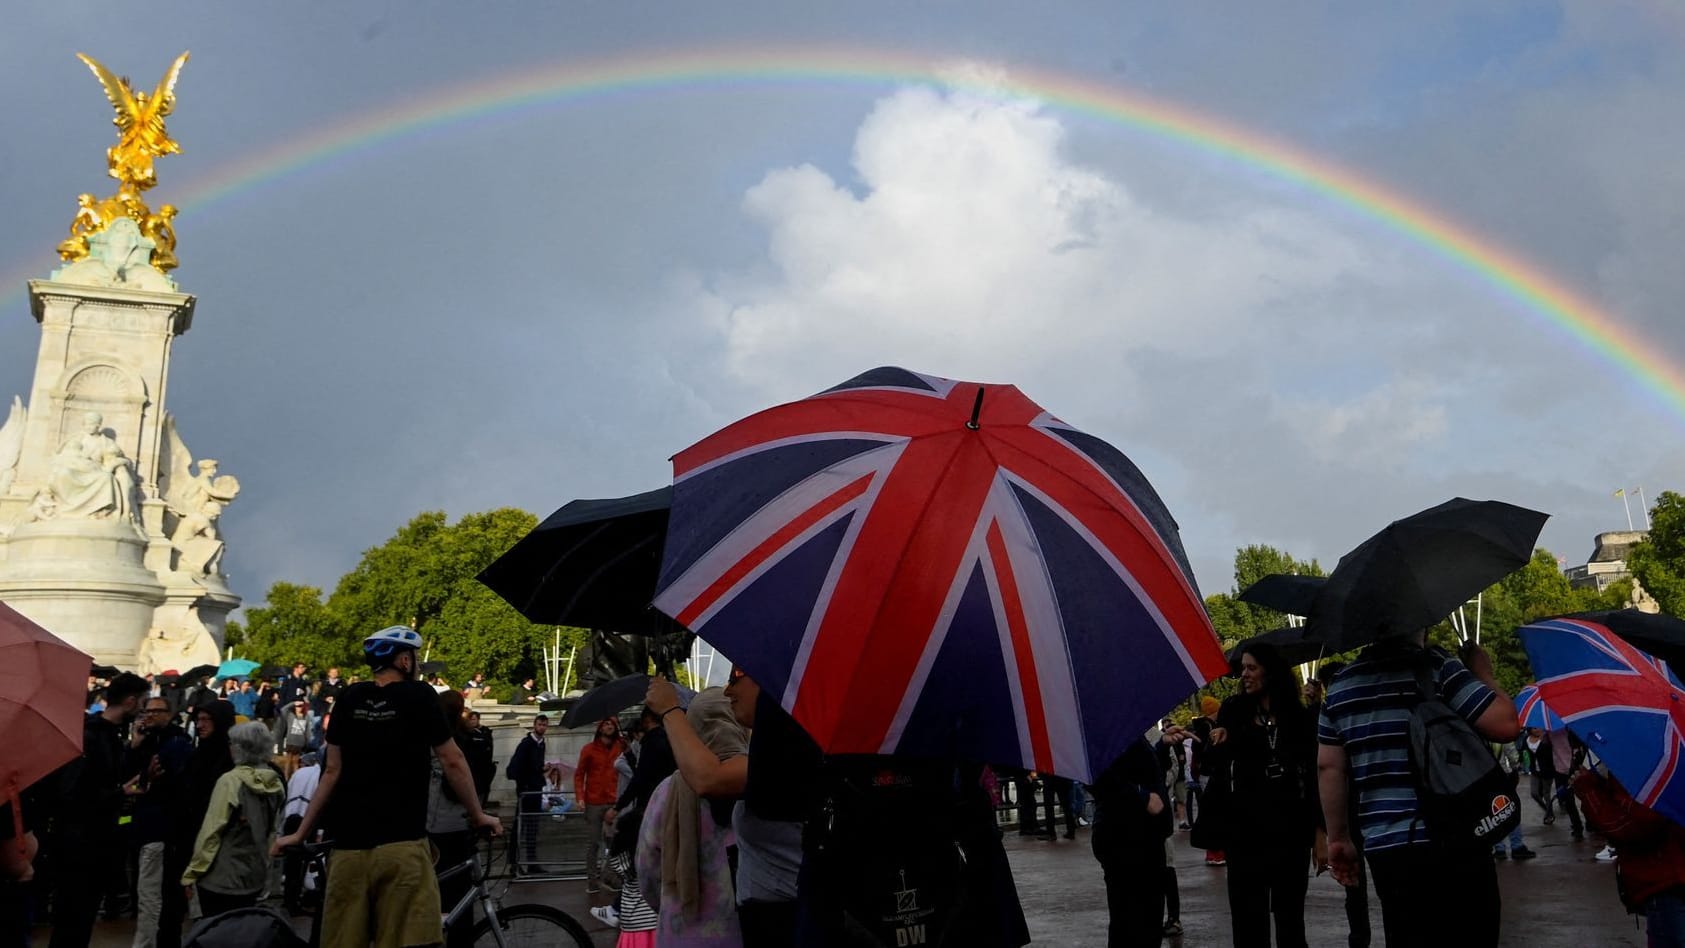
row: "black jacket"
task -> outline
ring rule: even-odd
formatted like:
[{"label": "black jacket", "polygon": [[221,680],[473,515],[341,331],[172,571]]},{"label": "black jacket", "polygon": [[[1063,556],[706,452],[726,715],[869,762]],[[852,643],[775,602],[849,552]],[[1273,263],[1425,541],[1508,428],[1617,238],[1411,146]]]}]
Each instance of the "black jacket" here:
[{"label": "black jacket", "polygon": [[234,724],[235,713],[228,701],[216,700],[205,708],[216,724],[211,735],[198,741],[184,771],[170,822],[170,837],[166,842],[182,859],[191,852],[218,779],[234,767],[227,733]]},{"label": "black jacket", "polygon": [[631,781],[614,806],[622,815],[616,819],[614,838],[611,842],[611,849],[617,853],[634,851],[644,815],[655,789],[678,768],[665,728],[657,727],[646,731],[641,739]]},{"label": "black jacket", "polygon": [[119,726],[111,723],[99,714],[91,714],[83,722],[83,754],[59,771],[60,789],[56,825],[60,832],[77,834],[93,840],[111,839],[116,836],[123,803],[122,786],[132,775]]},{"label": "black jacket", "polygon": [[483,804],[488,796],[495,769],[493,736],[489,729],[482,727],[473,729],[465,729],[459,742],[463,746],[464,754],[478,795]]},{"label": "black jacket", "polygon": [[[1092,786],[1092,794],[1096,804],[1091,843],[1096,856],[1102,860],[1135,855],[1150,856],[1155,849],[1162,860],[1163,842],[1173,831],[1173,808],[1167,794],[1158,755],[1145,739],[1138,739],[1099,774]],[[1156,816],[1147,812],[1148,798],[1155,795],[1164,803],[1164,809]]]},{"label": "black jacket", "polygon": [[520,741],[506,769],[506,775],[516,784],[517,792],[524,794],[542,791],[545,783],[544,772],[544,744],[540,741],[536,740],[529,734]]}]

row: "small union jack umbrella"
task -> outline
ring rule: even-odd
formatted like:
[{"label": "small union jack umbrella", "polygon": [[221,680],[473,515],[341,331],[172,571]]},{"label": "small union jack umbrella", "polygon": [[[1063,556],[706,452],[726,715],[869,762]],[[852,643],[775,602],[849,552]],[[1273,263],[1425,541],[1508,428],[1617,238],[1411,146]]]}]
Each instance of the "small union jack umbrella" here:
[{"label": "small union jack umbrella", "polygon": [[1537,684],[1524,686],[1515,696],[1514,701],[1522,728],[1534,728],[1547,731],[1564,729],[1565,725],[1562,719],[1545,705]]},{"label": "small union jack umbrella", "polygon": [[1063,424],[1010,385],[980,385],[881,367],[807,399],[769,409],[732,424],[677,455],[672,509],[655,605],[731,658],[787,708],[827,752],[945,757],[1011,765],[1090,781],[1165,711],[1227,669],[1170,514],[1137,468],[1113,446]]},{"label": "small union jack umbrella", "polygon": [[1685,774],[1680,773],[1681,754],[1685,751],[1685,688],[1664,663],[1630,644],[1601,624],[1581,619],[1557,618],[1530,624],[1518,630],[1544,700],[1601,760],[1635,799],[1678,822],[1685,823]]}]

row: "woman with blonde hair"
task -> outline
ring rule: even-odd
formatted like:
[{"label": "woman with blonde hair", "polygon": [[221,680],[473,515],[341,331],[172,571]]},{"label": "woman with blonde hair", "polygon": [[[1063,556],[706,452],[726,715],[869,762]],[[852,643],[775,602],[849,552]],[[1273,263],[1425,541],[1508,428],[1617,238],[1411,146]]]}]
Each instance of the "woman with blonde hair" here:
[{"label": "woman with blonde hair", "polygon": [[[704,799],[684,779],[680,771],[663,780],[652,796],[642,824],[637,851],[638,876],[644,897],[660,917],[652,942],[664,948],[740,948],[742,943],[728,851],[732,844],[731,815],[734,798]],[[742,756],[747,752],[747,733],[737,720],[723,689],[715,687],[698,693],[691,701],[684,718],[709,751],[722,762]]]}]

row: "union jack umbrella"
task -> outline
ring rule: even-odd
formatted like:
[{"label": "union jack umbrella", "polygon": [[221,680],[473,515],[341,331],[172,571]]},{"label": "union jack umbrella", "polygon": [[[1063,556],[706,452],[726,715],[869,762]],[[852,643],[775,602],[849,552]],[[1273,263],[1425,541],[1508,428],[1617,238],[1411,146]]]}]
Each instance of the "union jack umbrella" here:
[{"label": "union jack umbrella", "polygon": [[1630,644],[1601,624],[1581,619],[1557,618],[1526,625],[1519,632],[1544,700],[1601,760],[1635,799],[1678,822],[1685,823],[1685,775],[1680,774],[1681,755],[1685,748],[1685,688],[1664,663]]},{"label": "union jack umbrella", "polygon": [[1534,728],[1547,731],[1562,730],[1565,726],[1563,720],[1546,706],[1537,684],[1524,686],[1515,696],[1514,701],[1522,728]]},{"label": "union jack umbrella", "polygon": [[741,419],[675,456],[672,512],[655,605],[730,657],[788,710],[827,752],[956,758],[1018,766],[1089,781],[1178,700],[1228,670],[1170,515],[1140,471],[1118,450],[1061,422],[1009,385],[978,385],[880,367],[817,395]]}]

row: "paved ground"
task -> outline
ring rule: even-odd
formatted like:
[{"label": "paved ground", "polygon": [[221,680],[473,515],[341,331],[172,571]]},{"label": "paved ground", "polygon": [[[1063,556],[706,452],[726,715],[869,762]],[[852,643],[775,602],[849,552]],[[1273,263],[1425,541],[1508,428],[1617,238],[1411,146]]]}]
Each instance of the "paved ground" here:
[{"label": "paved ground", "polygon": [[[1503,862],[1498,868],[1504,901],[1503,944],[1536,948],[1559,946],[1644,946],[1644,937],[1616,900],[1613,866],[1592,861],[1598,842],[1572,843],[1567,826],[1538,827],[1536,813],[1528,813],[1527,843],[1541,855],[1526,863]],[[1007,845],[1035,944],[1068,948],[1104,948],[1107,917],[1101,876],[1083,829],[1077,840],[1048,843],[1009,835]],[[1223,869],[1204,867],[1201,852],[1186,847],[1186,833],[1177,835],[1176,848],[1184,937],[1166,941],[1172,948],[1231,944]],[[1347,933],[1342,889],[1326,875],[1311,882],[1306,912],[1311,945],[1344,946]],[[612,946],[616,934],[589,917],[583,884],[577,882],[526,883],[513,887],[505,902],[539,901],[557,905],[583,921],[601,946]],[[128,946],[133,925],[125,922],[101,922],[93,943],[100,948]],[[1371,895],[1371,913],[1376,945],[1381,946],[1379,904]],[[37,944],[46,944],[46,929],[37,930]]]}]

